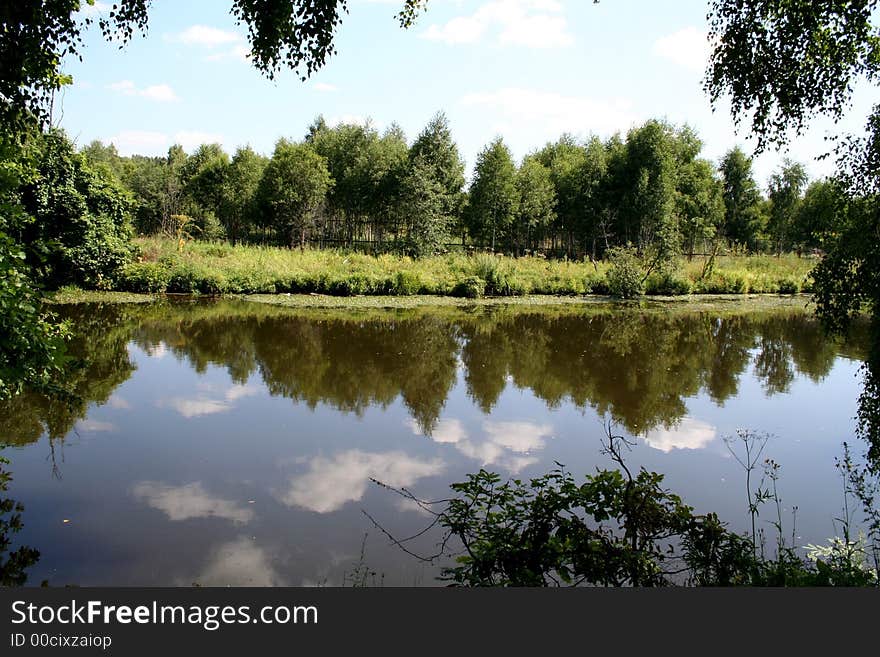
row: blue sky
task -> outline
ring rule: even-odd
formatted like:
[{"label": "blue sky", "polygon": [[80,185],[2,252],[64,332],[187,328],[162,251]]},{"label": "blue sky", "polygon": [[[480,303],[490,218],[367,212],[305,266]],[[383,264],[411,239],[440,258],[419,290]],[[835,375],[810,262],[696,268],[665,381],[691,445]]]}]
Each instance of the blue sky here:
[{"label": "blue sky", "polygon": [[[173,142],[191,150],[201,142],[221,142],[229,152],[246,143],[268,155],[279,137],[300,139],[315,116],[322,113],[330,122],[371,120],[379,130],[397,121],[411,141],[436,111],[444,111],[470,171],[480,149],[498,134],[504,137],[517,159],[567,131],[581,137],[596,134],[603,138],[654,117],[695,127],[704,142],[704,156],[715,160],[736,143],[752,148],[744,129],[738,135],[725,105],[713,114],[701,86],[706,58],[706,0],[663,2],[604,0],[598,5],[585,0],[431,0],[416,26],[402,31],[394,17],[402,0],[349,0],[349,11],[337,36],[338,54],[313,78],[304,83],[287,70],[270,82],[248,63],[246,31],[229,13],[229,0],[155,1],[151,10],[149,31],[123,48],[104,42],[96,28],[88,34],[82,62],[71,60],[64,66],[76,81],[56,103],[55,118],[81,146],[94,139],[114,142],[122,154],[164,154]],[[836,130],[859,130],[877,94],[871,86],[859,84],[850,116],[836,127],[821,119],[785,153],[767,153],[756,159],[756,174],[762,185],[784,156],[803,161],[813,177],[828,174],[833,163],[813,161],[826,148],[823,137]],[[90,11],[106,11],[106,4],[99,2]]]}]

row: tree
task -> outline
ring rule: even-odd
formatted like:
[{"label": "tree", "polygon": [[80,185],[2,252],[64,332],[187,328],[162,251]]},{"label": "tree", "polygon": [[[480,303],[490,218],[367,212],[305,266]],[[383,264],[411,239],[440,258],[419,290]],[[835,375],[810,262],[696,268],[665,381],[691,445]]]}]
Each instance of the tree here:
[{"label": "tree", "polygon": [[803,165],[786,160],[778,171],[771,176],[769,187],[770,214],[769,212],[768,230],[775,244],[775,249],[777,256],[781,255],[782,251],[790,249],[792,245],[791,233],[799,208],[803,191],[807,181],[807,176]]},{"label": "tree", "polygon": [[555,220],[556,193],[551,177],[550,171],[532,155],[524,159],[516,175],[516,186],[518,194],[516,221],[516,239],[517,247],[532,248],[533,241],[542,238]]},{"label": "tree", "polygon": [[447,212],[447,192],[437,178],[434,166],[420,156],[410,163],[400,183],[396,207],[400,223],[406,227],[406,236],[402,244],[402,251],[417,258],[442,252],[452,227],[453,219]]},{"label": "tree", "polygon": [[219,143],[200,145],[193,154],[185,159],[180,169],[180,179],[182,190],[187,202],[186,214],[195,218],[202,237],[208,239],[223,238],[224,231],[218,220],[224,196],[224,191],[231,161]]},{"label": "tree", "polygon": [[823,249],[826,243],[835,240],[841,230],[847,225],[848,201],[845,191],[835,179],[813,181],[807,188],[798,209],[793,226],[792,237],[799,248],[814,249]]},{"label": "tree", "polygon": [[468,226],[472,236],[484,243],[489,242],[494,252],[497,238],[509,246],[513,241],[512,236],[519,198],[516,182],[516,169],[510,151],[501,138],[496,138],[479,153],[469,194],[468,215]]},{"label": "tree", "polygon": [[652,259],[655,264],[651,268],[659,267],[664,268],[673,261],[679,250],[680,238],[674,213],[677,178],[677,151],[676,136],[671,126],[662,122],[652,120],[629,132],[626,141],[626,173],[629,184],[623,195],[624,213],[629,230],[636,239],[640,250],[653,250]]},{"label": "tree", "polygon": [[698,241],[715,238],[723,221],[725,210],[722,184],[717,178],[711,163],[702,159],[696,159],[680,168],[676,204],[681,230],[689,257],[693,257]]},{"label": "tree", "polygon": [[554,227],[557,233],[565,236],[566,252],[571,254],[574,229],[580,223],[579,218],[582,212],[582,178],[586,157],[585,150],[570,134],[565,134],[554,143],[549,143],[535,155],[538,161],[549,170],[555,190],[557,200],[555,209],[556,219]]},{"label": "tree", "polygon": [[359,234],[364,236],[366,224],[371,224],[373,236],[382,237],[382,213],[388,209],[388,200],[394,196],[394,183],[407,156],[407,147],[401,132],[391,131],[380,137],[372,125],[340,124],[332,128],[327,127],[320,117],[312,125],[307,139],[317,152],[327,158],[328,168],[335,182],[328,199],[329,211],[340,218],[344,226],[343,240],[350,242]]},{"label": "tree", "polygon": [[131,257],[129,214],[130,197],[107,172],[91,170],[83,155],[75,152],[73,145],[62,131],[51,130],[30,142],[36,174],[18,190],[25,210],[34,220],[19,233],[25,243],[42,245],[41,253],[31,253],[31,263],[41,282],[54,286],[71,283],[100,288],[108,288]]},{"label": "tree", "polygon": [[221,191],[219,207],[219,216],[226,232],[234,246],[242,230],[254,224],[256,198],[259,185],[268,159],[256,153],[251,147],[238,148],[228,167]]},{"label": "tree", "polygon": [[723,183],[723,199],[725,212],[723,226],[727,237],[731,242],[756,251],[758,234],[763,228],[761,208],[761,194],[752,175],[752,160],[739,147],[735,147],[724,156],[720,165]]},{"label": "tree", "polygon": [[446,116],[442,112],[435,115],[415,140],[409,151],[410,164],[421,158],[433,178],[440,186],[444,213],[455,218],[459,217],[462,203],[464,181],[464,163],[452,138]]},{"label": "tree", "polygon": [[280,238],[292,246],[299,244],[303,248],[308,232],[313,228],[316,211],[333,183],[324,158],[308,144],[298,144],[282,139],[277,142],[271,159],[267,165],[260,181],[258,194],[265,212],[264,221],[275,229]]},{"label": "tree", "polygon": [[[790,135],[801,133],[811,118],[821,114],[838,120],[848,108],[856,81],[863,79],[876,83],[880,65],[880,45],[875,18],[878,0],[795,2],[787,0],[714,0],[709,13],[711,42],[715,44],[708,67],[705,85],[714,104],[727,95],[734,118],[749,117],[760,148],[786,143]],[[844,331],[865,306],[871,310],[875,347],[867,362],[865,386],[859,403],[860,431],[869,442],[874,468],[880,468],[880,346],[880,223],[880,207],[877,202],[880,180],[880,108],[876,105],[866,121],[865,136],[848,136],[837,142],[838,178],[857,210],[849,213],[847,224],[834,239],[825,243],[828,253],[813,272],[817,313],[829,330]]]}]

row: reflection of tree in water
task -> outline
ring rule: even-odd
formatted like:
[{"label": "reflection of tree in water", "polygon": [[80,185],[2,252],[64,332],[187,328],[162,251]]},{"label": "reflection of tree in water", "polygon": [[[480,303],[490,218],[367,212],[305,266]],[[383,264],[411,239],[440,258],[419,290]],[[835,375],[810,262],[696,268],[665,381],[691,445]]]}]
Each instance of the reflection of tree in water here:
[{"label": "reflection of tree in water", "polygon": [[47,435],[53,450],[55,441],[63,440],[78,421],[86,417],[90,404],[104,404],[119,385],[130,377],[135,368],[128,354],[127,345],[131,335],[131,321],[137,311],[128,305],[93,305],[64,308],[64,316],[72,321],[72,339],[68,350],[73,359],[66,368],[63,379],[58,381],[59,390],[53,395],[29,391],[0,404],[0,440],[12,445],[22,445],[37,441],[41,435]]},{"label": "reflection of tree in water", "polygon": [[24,585],[27,579],[26,570],[39,560],[40,554],[38,550],[27,546],[20,546],[11,550],[13,535],[19,532],[23,526],[21,515],[24,510],[22,504],[10,498],[5,497],[5,493],[12,478],[10,473],[5,467],[10,462],[0,455],[0,586],[6,587]]},{"label": "reflection of tree in water", "polygon": [[880,319],[874,319],[871,328],[871,347],[863,369],[863,389],[859,400],[858,413],[859,424],[858,433],[866,442],[868,446],[868,464],[874,475],[880,476]]},{"label": "reflection of tree in water", "polygon": [[704,391],[719,405],[737,393],[740,378],[752,361],[768,395],[786,391],[797,371],[817,381],[829,373],[837,353],[863,358],[857,345],[866,343],[864,327],[858,327],[854,342],[844,345],[827,340],[818,324],[800,310],[733,313],[697,312],[660,313],[614,307],[557,310],[501,309],[481,311],[390,311],[363,316],[315,312],[296,312],[246,302],[156,303],[145,306],[84,306],[65,309],[77,335],[73,350],[83,365],[72,369],[67,381],[75,399],[62,401],[31,393],[10,401],[0,413],[0,431],[15,445],[34,441],[42,434],[62,439],[86,413],[90,403],[105,403],[114,389],[134,371],[125,346],[131,339],[146,349],[161,343],[201,373],[210,365],[225,367],[234,382],[242,384],[258,372],[270,393],[315,406],[322,403],[358,415],[373,405],[385,407],[400,397],[425,434],[434,428],[456,377],[456,363],[460,354],[468,394],[484,412],[490,412],[510,381],[554,407],[566,401],[608,414],[632,432],[643,432],[659,425],[672,426],[686,414],[685,399]]}]

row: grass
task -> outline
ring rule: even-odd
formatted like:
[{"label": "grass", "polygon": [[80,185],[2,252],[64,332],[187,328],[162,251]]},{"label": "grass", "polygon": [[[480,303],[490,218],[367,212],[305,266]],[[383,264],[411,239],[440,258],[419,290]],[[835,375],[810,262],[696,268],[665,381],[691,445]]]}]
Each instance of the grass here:
[{"label": "grass", "polygon": [[123,292],[101,291],[84,290],[74,286],[67,286],[48,294],[46,300],[50,304],[102,303],[147,303],[155,301],[158,297],[152,294],[139,294]]},{"label": "grass", "polygon": [[[550,260],[539,257],[512,258],[485,254],[452,254],[416,260],[391,254],[375,256],[332,250],[292,250],[278,247],[242,246],[205,242],[188,242],[180,252],[174,240],[153,237],[136,239],[141,255],[139,261],[128,266],[115,285],[118,291],[137,293],[264,294],[291,293],[319,294],[339,297],[376,296],[448,296],[473,299],[485,296],[518,297],[532,295],[562,295],[607,294],[606,264],[581,261]],[[713,271],[703,277],[704,258],[682,263],[678,272],[670,277],[651,276],[646,283],[646,292],[660,295],[774,293],[792,294],[811,291],[809,272],[816,261],[790,256],[717,257]]]}]

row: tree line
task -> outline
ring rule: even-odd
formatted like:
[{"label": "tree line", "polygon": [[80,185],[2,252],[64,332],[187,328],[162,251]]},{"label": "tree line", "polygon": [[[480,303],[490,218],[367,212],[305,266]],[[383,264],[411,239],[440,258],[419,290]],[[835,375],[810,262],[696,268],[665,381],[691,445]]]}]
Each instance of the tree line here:
[{"label": "tree line", "polygon": [[166,157],[120,156],[113,145],[94,140],[82,149],[87,165],[119,183],[131,194],[133,225],[143,234],[184,232],[195,237],[306,246],[353,248],[365,244],[375,251],[396,251],[418,256],[442,253],[452,243],[519,255],[540,252],[559,256],[601,258],[610,247],[633,245],[642,253],[654,250],[665,259],[724,246],[747,253],[818,249],[842,225],[846,199],[832,181],[808,181],[803,165],[786,160],[772,176],[765,196],[754,178],[751,159],[738,147],[728,152],[717,166],[701,156],[702,143],[694,130],[654,120],[603,141],[596,137],[581,141],[567,134],[526,156],[518,165],[502,137],[495,138],[479,153],[470,184],[465,186],[465,165],[442,112],[434,116],[411,144],[396,123],[381,133],[368,123],[329,125],[319,116],[301,141],[279,139],[270,158],[245,145],[230,157],[219,144],[202,144],[189,156],[180,145],[171,146]]}]

